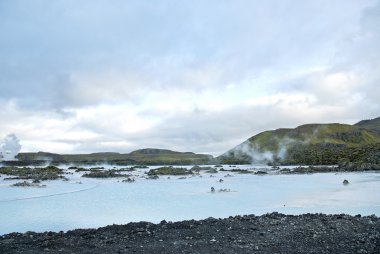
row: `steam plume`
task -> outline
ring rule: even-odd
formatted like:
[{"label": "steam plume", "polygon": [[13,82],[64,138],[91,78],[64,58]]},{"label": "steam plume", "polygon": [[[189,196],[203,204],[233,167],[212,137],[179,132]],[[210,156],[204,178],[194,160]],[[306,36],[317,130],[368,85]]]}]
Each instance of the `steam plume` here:
[{"label": "steam plume", "polygon": [[281,138],[273,137],[273,142],[277,143],[277,148],[272,150],[265,149],[257,143],[253,143],[253,144],[248,141],[243,142],[243,143],[236,147],[231,151],[228,152],[227,156],[232,156],[236,158],[245,159],[249,159],[252,164],[265,164],[270,162],[274,162],[283,161],[286,157],[288,152],[288,148],[293,145],[298,144],[305,144],[309,142],[309,139],[301,140],[296,140],[286,136]]},{"label": "steam plume", "polygon": [[15,134],[9,134],[2,140],[0,140],[0,161],[4,161],[15,160],[15,156],[18,154],[21,149],[21,145],[19,144],[19,140]]}]

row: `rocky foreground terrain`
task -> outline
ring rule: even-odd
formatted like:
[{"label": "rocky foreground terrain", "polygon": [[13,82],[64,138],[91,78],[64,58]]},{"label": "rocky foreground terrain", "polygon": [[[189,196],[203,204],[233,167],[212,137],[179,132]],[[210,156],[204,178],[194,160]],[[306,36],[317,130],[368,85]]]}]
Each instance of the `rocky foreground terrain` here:
[{"label": "rocky foreground terrain", "polygon": [[40,233],[28,232],[23,234],[19,233],[12,233],[0,237],[0,253],[380,253],[380,218],[373,216],[326,215],[322,214],[308,214],[296,216],[274,213],[261,216],[252,215],[231,217],[224,219],[215,219],[211,218],[198,221],[192,220],[172,223],[164,221],[158,224],[143,222],[109,226],[97,229],[79,229],[71,231],[54,233],[50,232]]}]

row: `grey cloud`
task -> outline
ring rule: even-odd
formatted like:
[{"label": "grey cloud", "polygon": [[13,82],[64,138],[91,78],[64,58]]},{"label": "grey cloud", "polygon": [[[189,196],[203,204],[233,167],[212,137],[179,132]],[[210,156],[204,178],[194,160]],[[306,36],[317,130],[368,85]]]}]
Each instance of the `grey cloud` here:
[{"label": "grey cloud", "polygon": [[[348,32],[335,41],[335,53],[330,56],[328,63],[324,69],[309,72],[296,78],[280,82],[277,86],[278,91],[302,91],[314,95],[317,99],[316,104],[329,106],[344,107],[350,108],[351,120],[357,119],[377,117],[380,111],[380,92],[379,88],[380,74],[380,29],[380,1],[373,1],[371,5],[351,16],[358,21],[347,27],[342,26],[342,29],[348,30]],[[335,75],[341,75],[346,77],[341,86],[332,93],[328,88],[323,79]],[[346,104],[352,103],[356,100],[355,107],[350,107]]]},{"label": "grey cloud", "polygon": [[[379,116],[380,31],[380,1],[351,1],[162,1],[158,3],[149,1],[63,1],[0,1],[0,101],[1,105],[16,104],[9,112],[0,113],[8,121],[0,126],[0,134],[15,128],[21,132],[20,139],[32,140],[38,136],[33,125],[21,128],[20,118],[27,122],[49,120],[74,121],[71,131],[88,130],[99,136],[75,142],[72,138],[58,137],[45,137],[53,141],[74,144],[76,151],[86,151],[112,149],[112,142],[130,142],[127,148],[113,147],[122,151],[150,146],[189,151],[220,153],[258,132],[279,127],[294,127],[305,122],[326,122],[331,121],[352,122],[359,119]],[[205,105],[194,105],[198,110],[167,114],[150,107],[148,96],[180,91],[179,96],[190,94],[195,97],[209,90],[217,96],[227,85],[232,84],[238,89],[247,89],[246,80],[252,80],[252,90],[260,86],[264,96],[299,93],[316,99],[305,104],[310,113],[295,115],[298,109],[297,105],[282,107],[281,103],[248,106],[237,101],[222,111],[213,111]],[[77,119],[77,109],[100,105],[128,104],[138,109],[140,118],[158,117],[163,121],[150,129],[131,134],[126,134],[116,126],[123,121],[122,113],[110,116],[109,123],[102,119]],[[358,79],[355,87],[334,94],[317,84],[326,77],[338,73],[353,73]],[[267,84],[256,83],[273,76],[280,78]]]},{"label": "grey cloud", "polygon": [[[0,84],[2,98],[15,98],[38,105],[43,101],[42,105],[60,107],[102,103],[102,98],[95,93],[82,94],[85,98],[81,100],[72,94],[85,89],[103,91],[111,96],[121,96],[119,92],[132,85],[128,82],[115,85],[109,84],[99,85],[95,88],[73,81],[72,77],[76,75],[90,75],[111,71],[122,72],[133,76],[143,72],[149,78],[140,85],[153,89],[159,89],[163,86],[204,89],[241,81],[246,78],[257,75],[268,68],[285,70],[316,62],[323,62],[329,57],[331,45],[340,37],[345,35],[347,31],[340,32],[341,27],[349,20],[348,15],[357,13],[356,8],[362,8],[366,3],[359,4],[354,1],[339,1],[332,3],[299,2],[297,8],[293,8],[293,2],[283,1],[265,2],[241,1],[236,2],[222,1],[205,2],[201,1],[187,2],[167,1],[153,4],[145,1],[37,1],[33,2],[14,1],[4,4],[0,30],[4,35],[0,40],[2,60],[0,64],[2,77]],[[204,81],[191,78],[206,68],[219,69],[219,74],[212,75]],[[336,16],[336,12],[342,7],[347,9],[343,14]],[[128,99],[128,94],[121,93]]]},{"label": "grey cloud", "polygon": [[[307,121],[320,120],[315,118],[303,119],[291,116],[293,112],[283,112],[279,107],[272,106],[254,106],[236,107],[220,113],[211,112],[199,113],[195,112],[183,113],[170,117],[154,128],[143,132],[131,135],[123,135],[115,137],[115,133],[111,134],[113,138],[130,142],[133,144],[129,149],[131,150],[146,147],[158,147],[178,150],[183,151],[191,151],[205,153],[211,153],[215,155],[219,155],[229,149],[242,142],[253,135],[265,130],[283,127],[294,127]],[[325,119],[329,119],[326,114]]]}]

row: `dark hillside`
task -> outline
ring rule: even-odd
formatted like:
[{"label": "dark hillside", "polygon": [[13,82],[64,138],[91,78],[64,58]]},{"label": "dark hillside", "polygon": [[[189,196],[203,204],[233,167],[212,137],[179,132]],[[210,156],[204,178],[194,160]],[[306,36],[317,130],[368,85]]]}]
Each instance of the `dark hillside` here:
[{"label": "dark hillside", "polygon": [[380,153],[380,132],[376,130],[379,128],[380,118],[370,120],[362,121],[357,124],[353,125],[335,123],[329,124],[307,124],[299,126],[293,129],[285,128],[262,132],[250,138],[241,144],[223,154],[216,158],[222,163],[239,163],[294,164],[308,164],[312,165],[321,164],[329,165],[333,164],[337,164],[343,161],[362,161],[369,156],[371,159]]}]

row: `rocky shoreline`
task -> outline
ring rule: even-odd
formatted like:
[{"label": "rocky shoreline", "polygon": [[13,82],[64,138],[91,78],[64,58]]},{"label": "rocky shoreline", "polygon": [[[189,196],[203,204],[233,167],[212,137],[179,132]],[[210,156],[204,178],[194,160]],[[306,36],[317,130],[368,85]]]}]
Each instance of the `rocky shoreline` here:
[{"label": "rocky shoreline", "polygon": [[131,223],[124,225],[113,225],[95,229],[79,229],[66,232],[49,232],[41,233],[27,232],[23,234],[15,233],[0,236],[0,253],[380,253],[380,218],[375,216],[363,216],[312,214],[306,214],[297,216],[273,213],[260,216],[251,215],[230,217],[223,219],[208,218],[204,220],[194,221],[169,222],[163,221],[159,225],[146,222]]}]

